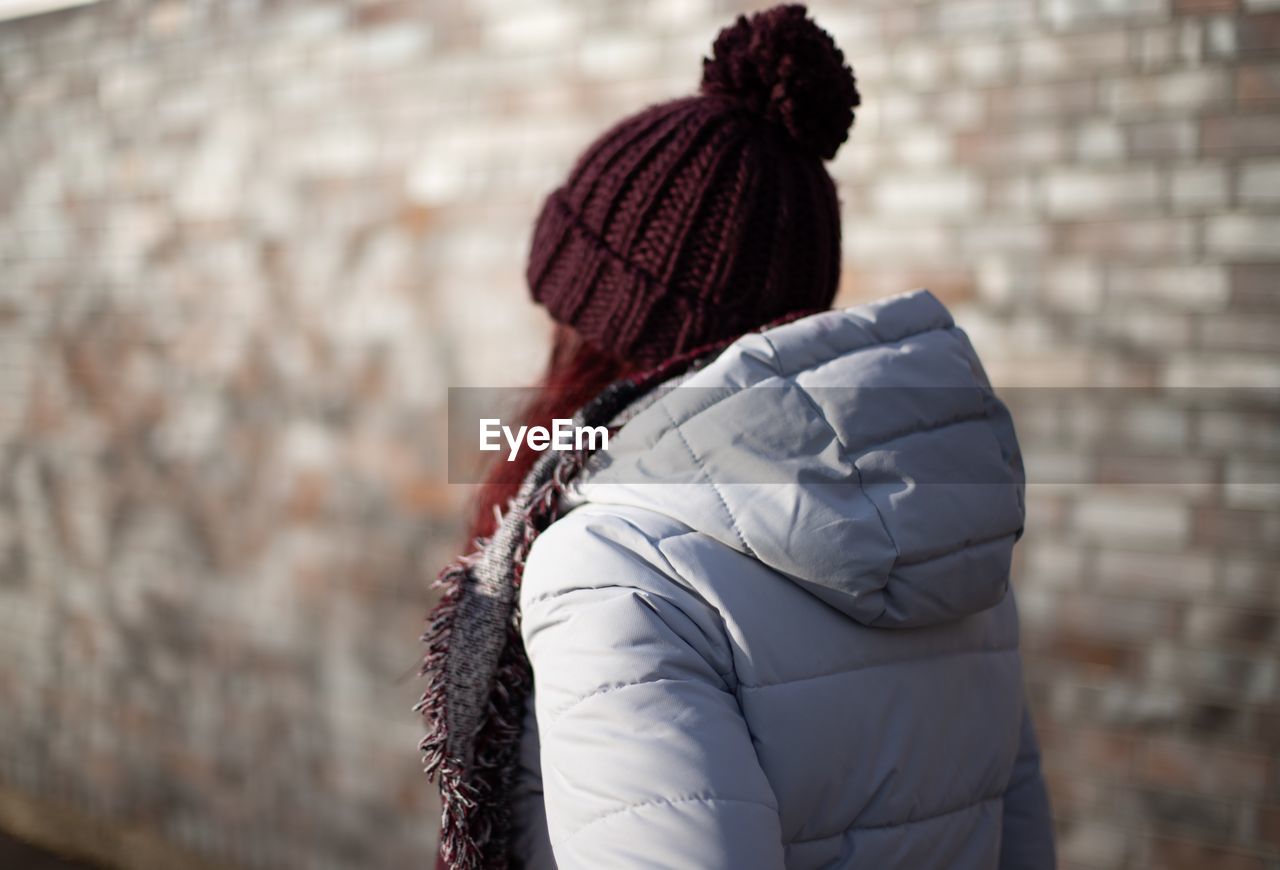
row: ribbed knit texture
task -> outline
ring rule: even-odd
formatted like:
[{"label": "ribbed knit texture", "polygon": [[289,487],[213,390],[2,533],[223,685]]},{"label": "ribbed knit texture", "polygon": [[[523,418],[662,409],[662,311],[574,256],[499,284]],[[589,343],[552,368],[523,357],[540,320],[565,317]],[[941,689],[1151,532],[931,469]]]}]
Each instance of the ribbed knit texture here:
[{"label": "ribbed knit texture", "polygon": [[[591,144],[579,158],[565,183],[548,194],[535,224],[526,275],[531,293],[559,321],[570,325],[599,350],[640,365],[653,365],[690,347],[741,333],[793,310],[827,308],[833,301],[840,274],[840,226],[838,194],[819,153],[760,112],[760,96],[726,93],[721,89],[653,105],[620,121]],[[803,7],[780,7],[737,25],[744,48],[731,60],[742,65],[760,45],[784,25],[809,40],[830,38],[804,17]],[[766,45],[786,71],[803,67],[804,60],[783,56],[789,44]],[[832,43],[840,83],[857,103],[852,76]],[[793,113],[806,107],[784,94]]]}]

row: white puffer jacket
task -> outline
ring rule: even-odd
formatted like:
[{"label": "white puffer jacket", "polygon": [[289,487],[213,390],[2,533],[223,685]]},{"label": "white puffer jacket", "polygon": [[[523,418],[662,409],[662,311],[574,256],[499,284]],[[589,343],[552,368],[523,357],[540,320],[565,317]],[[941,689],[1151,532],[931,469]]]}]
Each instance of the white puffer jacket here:
[{"label": "white puffer jacket", "polygon": [[536,675],[516,805],[518,854],[534,868],[859,868],[1048,870],[1054,866],[1053,838],[1035,738],[1024,700],[1010,562],[1024,519],[1022,462],[1009,414],[993,393],[969,340],[932,293],[919,290],[876,303],[822,313],[743,338],[631,419],[568,496],[571,510],[534,541],[521,588],[524,639]]}]

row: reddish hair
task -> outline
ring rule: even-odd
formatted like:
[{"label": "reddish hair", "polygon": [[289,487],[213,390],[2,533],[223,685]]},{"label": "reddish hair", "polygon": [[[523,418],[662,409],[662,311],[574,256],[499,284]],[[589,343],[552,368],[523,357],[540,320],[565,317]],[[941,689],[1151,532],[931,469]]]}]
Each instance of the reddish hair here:
[{"label": "reddish hair", "polygon": [[[519,423],[524,425],[550,427],[553,418],[568,418],[615,380],[638,373],[639,368],[606,355],[585,342],[575,330],[563,324],[556,324],[548,362],[534,394],[521,411]],[[513,461],[505,461],[505,455],[494,461],[477,493],[468,533],[468,541],[491,534],[497,527],[495,509],[504,509],[540,454],[523,443]]]},{"label": "reddish hair", "polygon": [[[557,322],[547,365],[534,394],[522,410],[519,421],[524,425],[550,428],[553,418],[568,418],[617,379],[638,376],[659,381],[678,372],[702,354],[727,345],[738,336],[732,335],[705,343],[672,356],[655,366],[646,367],[619,360],[592,347],[570,326]],[[476,495],[473,514],[468,527],[468,544],[474,543],[476,537],[487,537],[497,529],[496,509],[504,510],[509,500],[516,495],[523,480],[540,454],[522,442],[514,460],[496,459]],[[761,330],[826,310],[822,307],[798,307],[755,328]]]}]

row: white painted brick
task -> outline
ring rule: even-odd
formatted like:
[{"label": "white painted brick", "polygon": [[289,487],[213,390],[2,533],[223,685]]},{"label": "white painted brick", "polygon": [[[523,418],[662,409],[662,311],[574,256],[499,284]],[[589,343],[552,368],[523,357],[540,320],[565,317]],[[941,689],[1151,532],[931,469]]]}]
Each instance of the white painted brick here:
[{"label": "white painted brick", "polygon": [[1221,561],[1220,591],[1228,600],[1244,602],[1273,604],[1276,593],[1280,591],[1280,578],[1277,570],[1280,566],[1280,561],[1246,554],[1226,554]]},{"label": "white painted brick", "polygon": [[888,79],[890,74],[891,66],[891,52],[882,46],[876,45],[867,50],[859,51],[855,57],[846,57],[861,84],[875,85]]},{"label": "white painted brick", "polygon": [[367,127],[353,125],[316,129],[295,151],[295,166],[299,171],[307,174],[333,176],[356,175],[370,170],[376,162],[377,145],[374,132]]},{"label": "white painted brick", "polygon": [[1120,870],[1125,866],[1126,856],[1132,853],[1134,834],[1116,826],[1107,818],[1079,819],[1067,830],[1060,847],[1062,859],[1074,866]]},{"label": "white painted brick", "polygon": [[1209,408],[1202,411],[1199,421],[1198,443],[1213,450],[1228,453],[1274,453],[1276,443],[1280,443],[1280,419],[1275,414],[1260,408],[1253,411]]},{"label": "white painted brick", "polygon": [[928,259],[940,259],[950,251],[949,233],[941,226],[917,223],[892,223],[884,221],[862,222],[853,221],[845,226],[842,236],[844,253],[851,258],[872,260],[886,259],[898,265],[904,256]]},{"label": "white painted brick", "polygon": [[1097,569],[1105,579],[1108,587],[1147,595],[1155,594],[1161,597],[1173,593],[1180,597],[1198,598],[1210,594],[1213,583],[1213,562],[1209,557],[1196,553],[1155,553],[1147,551],[1113,548],[1105,548],[1098,552]]},{"label": "white painted brick", "polygon": [[1130,545],[1141,544],[1172,546],[1184,544],[1189,536],[1191,527],[1191,515],[1186,505],[1161,498],[1156,487],[1147,486],[1148,493],[1130,495],[1109,492],[1101,487],[1096,487],[1083,494],[1077,502],[1073,514],[1075,528],[1086,537],[1101,540],[1110,540]]},{"label": "white painted brick", "polygon": [[1000,81],[1008,76],[1012,68],[1012,54],[1004,43],[994,42],[966,42],[956,48],[953,62],[955,69],[963,80],[979,84],[985,84]]},{"label": "white painted brick", "polygon": [[1171,26],[1163,25],[1155,27],[1144,28],[1134,33],[1132,38],[1136,41],[1135,52],[1139,66],[1145,70],[1163,68],[1171,62],[1175,54],[1175,29]]},{"label": "white painted brick", "polygon": [[[655,24],[663,27],[675,29],[704,29],[702,25],[711,19],[713,11],[713,0],[650,0],[646,7],[648,18]],[[837,17],[826,13],[824,20]],[[836,26],[834,21],[825,25],[829,27]],[[837,44],[842,44],[837,38]]]},{"label": "white painted brick", "polygon": [[487,20],[487,38],[496,50],[503,52],[527,52],[533,50],[557,49],[572,43],[579,31],[581,16],[567,6],[545,5],[512,10]]},{"label": "white painted brick", "polygon": [[1095,263],[1086,260],[1054,264],[1048,267],[1044,276],[1045,298],[1056,308],[1078,312],[1096,311],[1101,302],[1104,283],[1102,269]]},{"label": "white painted brick", "polygon": [[984,96],[979,90],[957,90],[946,92],[940,96],[934,108],[938,119],[951,129],[970,129],[981,125],[986,116],[986,108]]},{"label": "white painted brick", "polygon": [[1060,160],[1065,150],[1065,143],[1062,133],[1053,126],[1041,126],[1018,132],[1013,142],[1013,154],[1017,159],[1030,163],[1043,163]]},{"label": "white painted brick", "polygon": [[151,4],[147,10],[142,22],[149,36],[160,38],[172,37],[187,31],[193,21],[192,9],[183,4],[170,2]]},{"label": "white painted brick", "polygon": [[1238,508],[1275,510],[1280,508],[1280,463],[1231,458],[1227,464],[1225,488],[1227,506]]},{"label": "white painted brick", "polygon": [[657,64],[660,52],[660,44],[647,34],[604,34],[585,41],[580,48],[580,65],[583,72],[590,76],[606,77],[628,75],[643,75]]},{"label": "white painted brick", "polygon": [[1183,111],[1221,105],[1230,97],[1230,83],[1226,71],[1219,69],[1198,69],[1181,71],[1145,77],[1104,81],[1102,88],[1103,105],[1115,112],[1126,115],[1145,114],[1158,111]]},{"label": "white painted brick", "polygon": [[991,119],[1001,123],[1022,123],[1033,120],[1061,123],[1065,119],[1085,118],[1096,115],[1097,87],[1093,82],[1086,80],[1065,80],[1060,82],[1038,83],[1023,83],[1007,89],[995,91],[988,100]]},{"label": "white painted brick", "polygon": [[1276,349],[1280,332],[1280,318],[1257,312],[1225,313],[1198,318],[1198,343],[1206,349],[1220,349],[1232,351],[1247,351],[1270,352]]},{"label": "white painted brick", "polygon": [[1055,78],[1059,77],[1078,78],[1085,69],[1095,73],[1116,67],[1126,61],[1128,49],[1128,37],[1122,30],[1074,35],[1048,35],[1022,40],[1017,45],[1019,68],[1027,78]]},{"label": "white painted brick", "polygon": [[926,168],[934,167],[947,163],[952,157],[954,149],[952,137],[939,131],[931,130],[913,130],[895,138],[890,152],[903,164],[908,166]]},{"label": "white painted brick", "polygon": [[464,159],[438,151],[422,158],[409,172],[406,184],[406,192],[412,202],[433,205],[443,204],[462,198],[469,189],[469,168]]},{"label": "white painted brick", "polygon": [[1238,199],[1242,204],[1271,205],[1280,203],[1280,159],[1244,162],[1238,170]]},{"label": "white painted brick", "polygon": [[1019,0],[950,0],[950,2],[940,5],[937,11],[939,28],[946,32],[957,32],[966,33],[1016,30],[1031,24],[1036,16],[1033,4]]},{"label": "white painted brick", "polygon": [[1064,544],[1044,538],[1036,538],[1028,547],[1025,566],[1026,582],[1058,588],[1068,588],[1079,583],[1083,575],[1084,566],[1083,549],[1077,546]]},{"label": "white painted brick", "polygon": [[1049,23],[1056,28],[1068,28],[1082,26],[1097,26],[1101,22],[1118,23],[1125,20],[1159,19],[1168,16],[1168,0],[1042,0],[1042,8]]},{"label": "white painted brick", "polygon": [[834,159],[827,164],[829,173],[839,183],[849,183],[864,187],[869,185],[881,169],[890,162],[891,149],[887,143],[873,139],[869,130],[859,130],[854,136],[853,140],[842,147]]},{"label": "white painted brick", "polygon": [[1022,299],[1031,299],[1038,290],[1041,278],[1037,264],[1003,256],[988,255],[980,258],[977,273],[977,290],[982,299],[995,306],[1005,306]]},{"label": "white painted brick", "polygon": [[1244,355],[1230,355],[1222,353],[1202,353],[1182,352],[1171,355],[1166,364],[1161,386],[1177,388],[1190,387],[1280,389],[1280,361],[1254,354]]},{"label": "white painted brick", "polygon": [[1073,224],[1069,229],[1064,247],[1069,250],[1083,254],[1122,258],[1142,258],[1175,256],[1188,257],[1195,253],[1196,227],[1192,221],[1167,218],[1110,218],[1103,215]]},{"label": "white painted brick", "polygon": [[1010,304],[1016,297],[1014,274],[1007,261],[1002,258],[988,257],[980,262],[977,270],[976,289],[981,299],[993,306],[998,307]]},{"label": "white painted brick", "polygon": [[1023,456],[1028,485],[1035,485],[1041,494],[1056,491],[1072,495],[1078,492],[1079,485],[1093,482],[1093,457],[1075,448],[1033,448],[1023,450]]},{"label": "white painted brick", "polygon": [[885,93],[878,102],[879,122],[886,129],[908,129],[911,125],[925,122],[924,102],[919,96],[894,90]]},{"label": "white painted brick", "polygon": [[876,183],[873,192],[873,201],[880,212],[889,215],[959,215],[974,212],[980,203],[981,188],[974,176],[964,173],[949,172],[890,176]]},{"label": "white painted brick", "polygon": [[1226,168],[1220,165],[1213,164],[1178,168],[1171,170],[1169,178],[1169,191],[1173,205],[1180,209],[1211,209],[1225,205],[1228,197],[1228,174]]},{"label": "white painted brick", "polygon": [[1158,198],[1159,187],[1155,169],[1142,169],[1113,172],[1068,169],[1052,171],[1046,178],[1045,193],[1047,208],[1052,215],[1075,216],[1097,214],[1112,215],[1119,211],[1152,206]]},{"label": "white painted brick", "polygon": [[1198,64],[1202,58],[1205,42],[1201,22],[1194,18],[1183,18],[1178,23],[1177,49],[1179,61],[1188,64]]},{"label": "white painted brick", "polygon": [[425,59],[432,47],[433,32],[425,22],[382,26],[369,31],[363,37],[363,60],[366,66],[372,69]]},{"label": "white painted brick", "polygon": [[203,140],[195,159],[186,172],[184,180],[175,194],[174,205],[178,212],[187,217],[198,219],[216,219],[228,217],[236,211],[241,199],[241,186],[247,170],[255,135],[254,120],[245,112],[224,112]]},{"label": "white painted brick", "polygon": [[1044,225],[1025,222],[1000,222],[981,220],[968,225],[963,231],[963,246],[969,253],[1039,253],[1048,249],[1050,242],[1050,233]]},{"label": "white painted brick", "polygon": [[1194,122],[1183,120],[1160,120],[1135,123],[1126,126],[1130,156],[1136,159],[1145,159],[1153,157],[1164,158],[1171,156],[1193,156],[1196,151],[1198,139],[1198,128]]},{"label": "white painted brick", "polygon": [[311,40],[335,34],[350,21],[347,9],[335,6],[316,5],[308,7],[300,7],[287,16],[282,35],[288,38]]},{"label": "white painted brick", "polygon": [[1206,244],[1211,253],[1227,256],[1244,256],[1280,259],[1280,216],[1235,213],[1208,218],[1206,222]]},{"label": "white painted brick", "polygon": [[1114,265],[1107,269],[1107,294],[1109,299],[1137,304],[1144,300],[1184,310],[1212,311],[1222,308],[1227,302],[1229,290],[1227,270],[1221,266],[1150,266],[1142,267]]},{"label": "white painted brick", "polygon": [[929,44],[903,48],[894,53],[892,63],[895,77],[909,86],[919,89],[932,90],[941,82],[943,71],[943,54],[939,52],[936,45]]},{"label": "white painted brick", "polygon": [[1125,138],[1119,126],[1110,121],[1085,121],[1076,130],[1075,151],[1081,161],[1094,161],[1107,162],[1116,160],[1124,156],[1125,146]]},{"label": "white painted brick", "polygon": [[1143,28],[1135,33],[1137,59],[1142,70],[1156,71],[1177,65],[1196,65],[1201,60],[1205,41],[1201,22],[1195,18],[1186,17],[1166,25]]},{"label": "white painted brick", "polygon": [[1041,202],[1041,191],[1036,179],[1030,174],[997,178],[988,183],[987,198],[987,206],[992,212],[1002,214],[1027,214],[1029,220],[1031,214],[1039,209]]},{"label": "white painted brick", "polygon": [[1207,23],[1206,34],[1206,48],[1209,55],[1214,58],[1230,58],[1236,56],[1238,49],[1236,19],[1230,16],[1213,16]]},{"label": "white painted brick", "polygon": [[1144,350],[1164,352],[1186,346],[1191,340],[1192,331],[1188,315],[1157,310],[1153,306],[1139,304],[1134,310],[1120,311],[1108,309],[1104,318],[1100,318],[1099,330],[1115,345]]},{"label": "white painted brick", "polygon": [[1119,414],[1116,425],[1117,436],[1126,444],[1135,444],[1145,448],[1168,449],[1182,448],[1188,443],[1190,432],[1190,420],[1187,413],[1181,409],[1156,402],[1138,400],[1125,407]]},{"label": "white painted brick", "polygon": [[136,105],[152,96],[159,83],[156,76],[144,66],[138,63],[123,62],[104,69],[98,76],[98,96],[101,103],[106,110],[118,110],[122,108]]}]

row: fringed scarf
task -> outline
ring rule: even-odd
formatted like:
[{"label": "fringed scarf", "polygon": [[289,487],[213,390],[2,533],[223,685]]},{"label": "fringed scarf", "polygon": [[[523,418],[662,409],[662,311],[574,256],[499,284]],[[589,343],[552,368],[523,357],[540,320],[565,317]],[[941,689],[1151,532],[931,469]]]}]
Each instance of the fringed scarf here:
[{"label": "fringed scarf", "polygon": [[[424,715],[429,731],[420,744],[427,776],[438,783],[442,800],[439,865],[460,870],[503,870],[512,864],[510,792],[515,779],[525,703],[532,684],[531,668],[521,640],[518,592],[525,560],[535,538],[561,514],[561,496],[589,459],[588,451],[547,451],[532,467],[490,537],[474,539],[474,549],[443,569],[433,585],[444,593],[428,618],[428,628],[422,639],[427,648],[421,672],[428,684],[415,710]],[[701,367],[732,341],[732,337],[688,352],[646,373],[614,382],[574,414],[574,426],[607,426],[660,384]],[[773,321],[767,327],[813,312],[805,309]]]},{"label": "fringed scarf", "polygon": [[[564,488],[581,470],[589,455],[584,451],[545,452],[533,466],[490,537],[475,539],[476,549],[444,568],[434,585],[444,591],[431,616],[423,641],[428,645],[422,672],[429,684],[417,708],[427,720],[429,732],[420,744],[426,773],[440,785],[442,808],[439,857],[446,868],[507,868],[512,819],[508,799],[514,779],[525,701],[533,681],[520,634],[517,596],[525,559],[535,537],[559,516]],[[576,427],[606,425],[673,371],[666,369],[613,383],[573,416]]]}]

